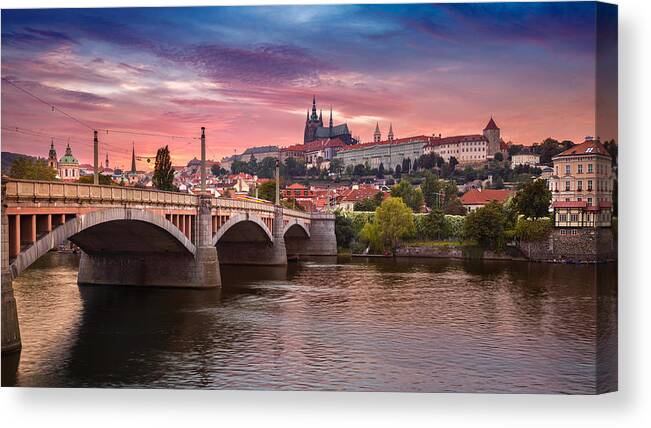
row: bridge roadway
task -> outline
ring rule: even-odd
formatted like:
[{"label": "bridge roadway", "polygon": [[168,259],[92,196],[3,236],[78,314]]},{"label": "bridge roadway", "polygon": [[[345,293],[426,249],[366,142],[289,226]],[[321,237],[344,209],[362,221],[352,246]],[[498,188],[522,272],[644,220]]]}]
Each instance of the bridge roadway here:
[{"label": "bridge roadway", "polygon": [[219,264],[285,265],[289,257],[308,255],[336,255],[336,241],[334,229],[334,215],[327,213],[306,213],[266,203],[127,187],[5,179],[2,185],[2,353],[20,349],[20,335],[12,282],[24,270],[46,253],[69,239],[82,250],[78,276],[78,284],[155,286],[204,288],[221,286]]}]

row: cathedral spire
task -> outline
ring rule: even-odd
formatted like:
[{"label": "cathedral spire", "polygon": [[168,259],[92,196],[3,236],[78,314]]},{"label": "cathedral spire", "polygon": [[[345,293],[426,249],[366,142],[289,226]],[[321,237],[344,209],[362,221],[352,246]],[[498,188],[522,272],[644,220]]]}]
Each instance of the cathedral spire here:
[{"label": "cathedral spire", "polygon": [[313,96],[312,111],[311,117],[310,119],[317,122],[318,118],[316,104],[316,100],[315,96]]},{"label": "cathedral spire", "polygon": [[322,110],[321,108],[319,115],[319,121],[322,122]]},{"label": "cathedral spire", "polygon": [[135,175],[136,173],[136,165],[135,148],[135,144],[136,143],[132,142],[132,158],[131,169],[131,173]]},{"label": "cathedral spire", "polygon": [[390,126],[387,138],[389,141],[393,141],[394,137],[393,129],[392,128],[392,123],[390,123]]},{"label": "cathedral spire", "polygon": [[332,106],[330,106],[330,110],[329,127],[332,128],[333,128],[333,119]]},{"label": "cathedral spire", "polygon": [[109,160],[108,153],[106,153],[105,164],[105,166],[108,170],[109,166]]}]

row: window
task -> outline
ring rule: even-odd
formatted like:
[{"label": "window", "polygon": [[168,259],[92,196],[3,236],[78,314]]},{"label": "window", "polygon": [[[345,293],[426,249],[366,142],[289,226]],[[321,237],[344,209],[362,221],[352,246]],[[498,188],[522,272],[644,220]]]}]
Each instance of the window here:
[{"label": "window", "polygon": [[570,191],[570,181],[566,181],[565,184],[565,191]]},{"label": "window", "polygon": [[559,217],[559,221],[562,222],[566,222],[567,220],[567,214],[560,214]]},{"label": "window", "polygon": [[577,189],[578,191],[582,191],[582,180],[579,180],[577,183]]},{"label": "window", "polygon": [[555,168],[555,175],[559,176],[557,175],[559,175],[559,170],[557,165]]},{"label": "window", "polygon": [[578,202],[581,202],[582,200],[581,196],[580,198],[579,196],[577,199]]},{"label": "window", "polygon": [[593,199],[589,197],[587,200],[588,206],[592,206],[592,203]]},{"label": "window", "polygon": [[580,174],[584,173],[583,172],[583,166],[584,165],[580,164],[578,166],[577,172]]},{"label": "window", "polygon": [[593,171],[593,164],[588,164],[588,173],[592,173]]},{"label": "window", "polygon": [[570,174],[570,165],[568,164],[566,165],[565,166],[565,174],[568,175]]},{"label": "window", "polygon": [[571,220],[571,222],[578,222],[578,214],[571,214],[570,218]]},{"label": "window", "polygon": [[587,190],[590,191],[594,190],[593,189],[593,184],[592,180],[588,180],[587,186],[588,186]]}]

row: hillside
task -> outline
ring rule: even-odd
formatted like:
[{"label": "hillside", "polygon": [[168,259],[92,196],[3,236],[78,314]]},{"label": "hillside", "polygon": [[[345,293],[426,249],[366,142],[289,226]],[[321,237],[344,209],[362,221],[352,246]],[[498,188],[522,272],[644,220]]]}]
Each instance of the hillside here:
[{"label": "hillside", "polygon": [[36,157],[17,153],[7,152],[1,152],[1,168],[2,174],[8,175],[12,164],[15,159],[20,158],[26,158],[37,159]]}]

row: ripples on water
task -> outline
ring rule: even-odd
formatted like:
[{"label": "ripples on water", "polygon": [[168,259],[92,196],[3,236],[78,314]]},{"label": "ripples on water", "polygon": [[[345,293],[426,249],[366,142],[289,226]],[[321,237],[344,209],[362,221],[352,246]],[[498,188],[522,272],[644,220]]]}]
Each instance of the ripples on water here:
[{"label": "ripples on water", "polygon": [[[222,267],[223,290],[189,290],[124,287],[80,287],[76,285],[77,256],[51,253],[25,272],[14,283],[24,346],[19,358],[3,358],[2,386],[197,388],[457,392],[530,392],[595,393],[597,320],[604,339],[600,351],[612,357],[603,366],[604,373],[616,365],[616,265],[580,266],[498,262],[473,262],[438,260],[315,260],[280,268]],[[615,383],[615,373],[607,381]]]}]

